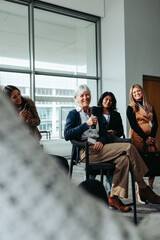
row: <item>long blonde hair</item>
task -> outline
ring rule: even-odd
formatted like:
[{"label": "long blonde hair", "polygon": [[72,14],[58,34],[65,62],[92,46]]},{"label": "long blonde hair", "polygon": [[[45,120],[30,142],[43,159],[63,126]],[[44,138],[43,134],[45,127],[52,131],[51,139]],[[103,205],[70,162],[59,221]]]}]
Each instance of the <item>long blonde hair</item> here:
[{"label": "long blonde hair", "polygon": [[139,106],[133,96],[133,90],[135,87],[141,90],[143,95],[143,106],[147,107],[150,111],[152,108],[151,104],[148,102],[144,89],[138,84],[135,84],[131,86],[130,91],[130,98],[131,104],[135,112],[138,111],[139,107]]}]

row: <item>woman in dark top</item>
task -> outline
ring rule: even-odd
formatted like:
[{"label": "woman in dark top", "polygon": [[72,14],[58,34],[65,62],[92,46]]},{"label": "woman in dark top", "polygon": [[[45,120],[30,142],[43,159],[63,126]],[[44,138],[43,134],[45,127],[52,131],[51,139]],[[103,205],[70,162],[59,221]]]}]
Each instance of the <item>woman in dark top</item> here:
[{"label": "woman in dark top", "polygon": [[[158,127],[158,123],[157,118],[155,111],[153,107],[148,101],[145,94],[144,90],[140,85],[136,84],[131,87],[130,92],[130,98],[131,102],[128,107],[127,110],[127,116],[131,127],[130,130],[130,137],[132,142],[140,153],[145,150],[144,149],[145,144],[147,147],[147,151],[155,151],[155,148],[153,144],[155,144],[155,139]],[[151,188],[153,187],[154,177],[149,177],[148,180],[148,184]]]},{"label": "woman in dark top", "polygon": [[118,137],[124,136],[124,131],[121,117],[119,112],[117,112],[116,103],[116,99],[113,93],[111,92],[104,92],[101,96],[98,102],[98,106],[99,106],[102,108],[103,114],[102,118],[104,130],[105,128],[107,132],[109,132]]},{"label": "woman in dark top", "polygon": [[[107,135],[110,142],[119,142],[124,140],[116,138],[118,137],[124,136],[124,131],[121,117],[119,112],[115,111],[117,110],[116,105],[116,99],[113,93],[111,92],[104,92],[99,99],[98,104],[98,105],[100,108],[99,112],[101,112],[101,119],[103,128],[106,132]],[[106,188],[107,194],[109,197],[111,190],[113,178],[113,177],[108,175],[106,177]]]}]

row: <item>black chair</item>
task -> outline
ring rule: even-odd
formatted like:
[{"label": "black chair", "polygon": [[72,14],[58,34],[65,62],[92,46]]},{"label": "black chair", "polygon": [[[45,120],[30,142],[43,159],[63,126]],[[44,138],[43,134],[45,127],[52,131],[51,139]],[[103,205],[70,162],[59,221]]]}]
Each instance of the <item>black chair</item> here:
[{"label": "black chair", "polygon": [[61,167],[64,169],[68,176],[69,170],[69,165],[67,159],[61,156],[58,155],[48,154],[55,159],[60,166]]},{"label": "black chair", "polygon": [[159,152],[157,148],[154,144],[155,148],[155,152],[147,152],[147,145],[144,146],[144,151],[142,152],[140,152],[140,154],[142,158],[147,166],[149,170],[146,174],[145,176],[147,177],[160,176],[160,150]]},{"label": "black chair", "polygon": [[[70,166],[69,171],[69,176],[72,177],[73,167],[73,166],[78,164],[80,162],[79,157],[79,150],[80,148],[84,148],[85,150],[85,164],[86,180],[89,180],[89,176],[92,175],[100,175],[101,182],[103,183],[103,176],[106,175],[113,175],[115,168],[115,164],[111,161],[104,163],[105,162],[101,163],[92,164],[94,163],[89,163],[89,159],[88,142],[84,141],[77,141],[73,140],[71,141],[72,145],[72,149]],[[137,220],[136,203],[135,185],[134,181],[132,171],[130,171],[131,176],[132,192],[132,198],[133,202],[127,205],[133,205],[134,209],[134,220],[135,224],[137,224]]]},{"label": "black chair", "polygon": [[103,183],[95,179],[93,181],[93,179],[91,180],[86,180],[80,183],[78,186],[83,189],[87,192],[92,196],[103,201],[104,203],[108,205],[108,200],[106,191],[104,187]]}]

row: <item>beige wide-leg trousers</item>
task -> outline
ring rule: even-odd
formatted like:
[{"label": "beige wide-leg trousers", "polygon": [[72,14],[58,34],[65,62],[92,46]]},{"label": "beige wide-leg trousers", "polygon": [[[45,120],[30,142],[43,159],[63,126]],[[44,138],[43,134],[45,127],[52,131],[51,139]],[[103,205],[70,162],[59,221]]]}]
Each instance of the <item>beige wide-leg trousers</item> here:
[{"label": "beige wide-leg trousers", "polygon": [[[106,162],[112,160],[115,164],[115,170],[113,175],[113,179],[111,192],[111,196],[115,195],[123,198],[127,198],[128,196],[128,184],[129,170],[131,170],[133,174],[134,180],[136,182],[137,182],[143,178],[146,173],[147,173],[148,169],[143,160],[136,149],[133,144],[127,143],[111,143],[104,145],[103,149],[97,152],[97,151],[93,149],[93,145],[89,145],[89,160],[91,163],[95,163]],[[80,157],[81,161],[85,162],[85,154],[84,149],[80,149]]]}]

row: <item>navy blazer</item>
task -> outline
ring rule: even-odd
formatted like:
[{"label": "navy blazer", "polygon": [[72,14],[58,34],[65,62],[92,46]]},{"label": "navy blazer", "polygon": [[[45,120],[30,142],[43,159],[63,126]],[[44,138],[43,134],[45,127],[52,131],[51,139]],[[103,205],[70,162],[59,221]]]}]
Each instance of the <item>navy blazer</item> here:
[{"label": "navy blazer", "polygon": [[[85,123],[82,124],[81,122],[80,113],[75,109],[71,111],[70,111],[66,119],[66,122],[64,132],[64,137],[66,141],[71,140],[75,140],[79,141],[81,140],[81,136],[85,131],[89,129],[88,125]],[[104,144],[108,143],[108,138],[106,134],[101,125],[101,120],[99,123],[99,116],[96,117],[98,117],[99,129],[99,138],[97,140]]]}]

